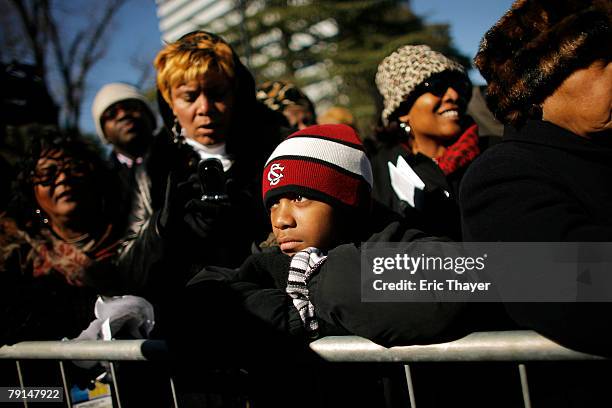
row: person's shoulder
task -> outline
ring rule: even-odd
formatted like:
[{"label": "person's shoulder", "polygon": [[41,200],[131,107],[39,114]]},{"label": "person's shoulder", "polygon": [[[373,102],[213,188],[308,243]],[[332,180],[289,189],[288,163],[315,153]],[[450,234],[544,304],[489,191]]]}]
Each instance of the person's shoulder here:
[{"label": "person's shoulder", "polygon": [[522,173],[531,173],[535,171],[543,171],[544,167],[539,159],[540,155],[531,145],[512,141],[504,140],[492,146],[479,155],[469,167],[463,177],[462,184],[468,184],[472,181],[500,177],[510,173],[516,176]]},{"label": "person's shoulder", "polygon": [[395,162],[398,156],[403,155],[405,156],[409,154],[406,149],[402,147],[402,145],[398,143],[394,144],[382,144],[371,157],[371,162],[382,162],[391,161]]}]

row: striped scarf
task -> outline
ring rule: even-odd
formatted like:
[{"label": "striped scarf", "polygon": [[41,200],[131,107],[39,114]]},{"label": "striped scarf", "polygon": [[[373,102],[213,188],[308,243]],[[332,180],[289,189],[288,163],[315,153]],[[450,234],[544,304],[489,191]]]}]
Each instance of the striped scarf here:
[{"label": "striped scarf", "polygon": [[317,338],[319,325],[315,315],[314,307],[310,301],[307,283],[311,276],[314,275],[327,258],[320,250],[314,247],[310,247],[297,253],[293,256],[290,264],[289,273],[286,291],[293,301],[293,305],[297,309],[306,331],[312,338]]}]

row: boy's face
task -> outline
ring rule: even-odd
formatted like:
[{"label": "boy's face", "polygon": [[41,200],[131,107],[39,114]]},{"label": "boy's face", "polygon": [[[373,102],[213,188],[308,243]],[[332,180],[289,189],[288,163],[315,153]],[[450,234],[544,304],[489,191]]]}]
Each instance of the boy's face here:
[{"label": "boy's face", "polygon": [[290,256],[309,247],[315,247],[326,251],[337,245],[340,233],[334,208],[326,203],[301,196],[290,194],[276,200],[271,207],[270,216],[273,232],[282,252]]}]

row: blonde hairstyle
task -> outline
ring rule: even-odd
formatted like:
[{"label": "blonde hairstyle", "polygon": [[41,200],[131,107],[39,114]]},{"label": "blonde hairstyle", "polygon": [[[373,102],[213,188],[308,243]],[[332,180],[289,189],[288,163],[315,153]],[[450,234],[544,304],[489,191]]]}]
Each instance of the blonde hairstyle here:
[{"label": "blonde hairstyle", "polygon": [[198,31],[186,35],[174,42],[166,45],[157,55],[153,64],[157,71],[157,86],[166,102],[171,106],[171,88],[178,85],[202,78],[211,69],[224,74],[232,81],[235,76],[234,54],[232,49],[224,40],[217,36],[203,31]]}]

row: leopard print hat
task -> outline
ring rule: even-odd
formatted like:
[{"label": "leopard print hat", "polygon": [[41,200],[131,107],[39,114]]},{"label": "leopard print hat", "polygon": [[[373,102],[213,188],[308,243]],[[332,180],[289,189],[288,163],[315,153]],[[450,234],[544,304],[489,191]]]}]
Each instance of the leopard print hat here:
[{"label": "leopard print hat", "polygon": [[388,118],[410,95],[415,89],[420,84],[433,75],[445,71],[457,71],[465,74],[465,70],[460,64],[433,50],[428,45],[407,45],[400,48],[387,57],[379,64],[375,80],[377,87],[384,100],[384,108],[382,114],[383,125],[388,125]]}]

